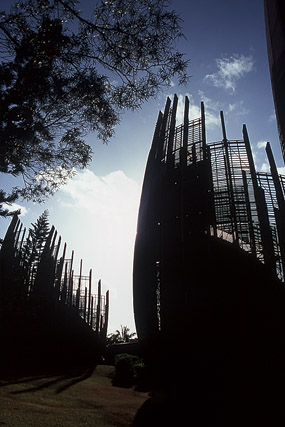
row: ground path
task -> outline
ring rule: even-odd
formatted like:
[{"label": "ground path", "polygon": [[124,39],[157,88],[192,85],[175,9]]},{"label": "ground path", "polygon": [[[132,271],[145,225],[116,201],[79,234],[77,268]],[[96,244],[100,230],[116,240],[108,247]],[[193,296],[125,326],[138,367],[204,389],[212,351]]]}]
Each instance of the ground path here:
[{"label": "ground path", "polygon": [[35,376],[0,380],[0,426],[19,427],[76,427],[86,426],[109,427],[131,426],[135,415],[137,411],[148,397],[148,394],[129,389],[113,387],[111,378],[115,368],[111,366],[99,365],[93,372],[88,370],[66,375]]}]

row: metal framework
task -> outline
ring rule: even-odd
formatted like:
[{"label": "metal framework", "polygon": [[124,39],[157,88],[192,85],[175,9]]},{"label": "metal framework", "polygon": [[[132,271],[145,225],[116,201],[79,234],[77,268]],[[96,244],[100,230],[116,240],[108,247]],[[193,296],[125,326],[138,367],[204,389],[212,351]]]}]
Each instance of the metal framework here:
[{"label": "metal framework", "polygon": [[[206,268],[213,256],[213,244],[220,248],[218,241],[226,242],[238,257],[244,258],[242,253],[250,254],[259,264],[263,264],[272,277],[284,282],[285,266],[285,208],[284,199],[285,177],[278,175],[269,142],[266,150],[272,174],[267,174],[256,172],[246,126],[242,128],[243,140],[228,140],[223,113],[221,113],[222,141],[206,143],[204,106],[201,102],[201,117],[189,121],[189,99],[185,98],[184,122],[179,127],[175,124],[178,99],[175,94],[172,105],[168,97],[164,112],[159,114],[147,163],[141,198],[134,258],[134,309],[138,335],[143,338],[160,331],[178,328],[185,319],[179,312],[188,313],[196,299],[190,296],[192,283],[202,282],[203,274],[198,274],[196,270]],[[243,281],[248,273],[244,272]]]}]

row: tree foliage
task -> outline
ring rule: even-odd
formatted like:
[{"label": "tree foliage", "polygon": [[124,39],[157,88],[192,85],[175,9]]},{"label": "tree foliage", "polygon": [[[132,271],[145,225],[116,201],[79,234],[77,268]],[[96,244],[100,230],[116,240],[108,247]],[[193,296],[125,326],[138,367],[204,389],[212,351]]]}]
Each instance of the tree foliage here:
[{"label": "tree foliage", "polygon": [[24,266],[26,272],[27,278],[27,283],[32,283],[35,277],[38,265],[41,259],[41,256],[46,242],[50,231],[48,216],[49,215],[48,210],[45,210],[39,217],[35,223],[30,225],[29,234],[27,240],[24,245],[22,251],[22,255]]},{"label": "tree foliage", "polygon": [[[18,192],[14,190],[9,194],[6,192],[0,189],[0,216],[7,217],[7,216],[11,216],[15,214],[20,214],[20,210],[9,210],[8,208],[9,204],[11,206],[18,198]],[[8,207],[3,207],[6,206]]]},{"label": "tree foliage", "polygon": [[76,168],[84,168],[91,159],[91,148],[83,139],[88,132],[95,132],[102,141],[107,142],[113,134],[124,110],[138,108],[145,101],[154,96],[176,76],[181,84],[187,80],[187,62],[176,48],[176,42],[181,36],[181,20],[169,7],[169,0],[114,0],[98,1],[92,14],[79,10],[80,2],[72,0],[23,0],[15,3],[9,12],[0,12],[0,52],[1,56],[0,75],[0,172],[23,177],[24,187],[13,189],[13,196],[40,201],[51,194],[71,176]]}]

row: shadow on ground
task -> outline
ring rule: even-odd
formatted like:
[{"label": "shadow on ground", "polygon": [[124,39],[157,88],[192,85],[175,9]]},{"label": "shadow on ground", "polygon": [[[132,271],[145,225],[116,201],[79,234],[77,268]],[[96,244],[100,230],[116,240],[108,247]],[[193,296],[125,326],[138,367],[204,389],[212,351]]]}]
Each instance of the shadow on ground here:
[{"label": "shadow on ground", "polygon": [[11,393],[14,394],[22,394],[34,392],[50,387],[59,386],[56,389],[56,393],[60,393],[63,392],[74,385],[87,379],[93,375],[96,365],[89,367],[85,367],[73,369],[65,373],[62,373],[49,371],[45,374],[39,375],[34,374],[26,377],[24,373],[16,375],[17,377],[10,376],[5,379],[0,380],[0,387],[3,387],[14,384],[23,384],[32,383],[33,385],[29,388],[22,390],[18,390]]}]

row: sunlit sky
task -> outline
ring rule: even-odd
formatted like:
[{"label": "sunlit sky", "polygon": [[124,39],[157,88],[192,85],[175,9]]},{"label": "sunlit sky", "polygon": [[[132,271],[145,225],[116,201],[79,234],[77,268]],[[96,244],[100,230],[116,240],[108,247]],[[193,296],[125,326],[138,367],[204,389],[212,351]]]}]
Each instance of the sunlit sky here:
[{"label": "sunlit sky", "polygon": [[[103,293],[110,289],[110,315],[108,333],[112,332],[124,325],[135,331],[132,301],[132,265],[138,207],[145,166],[158,113],[164,106],[166,97],[178,93],[181,107],[184,95],[190,96],[190,114],[193,119],[200,115],[200,102],[204,100],[206,115],[207,141],[217,141],[221,139],[219,112],[224,110],[228,139],[242,139],[241,131],[243,123],[247,125],[257,169],[264,171],[268,170],[264,149],[265,142],[270,141],[280,173],[285,173],[278,136],[270,81],[264,23],[263,0],[174,0],[172,6],[184,21],[183,29],[186,39],[179,40],[178,47],[190,59],[189,70],[191,77],[187,86],[178,87],[174,79],[172,86],[147,103],[140,110],[125,113],[113,139],[105,146],[93,135],[89,135],[88,140],[93,149],[93,160],[85,171],[80,173],[44,204],[36,204],[19,201],[22,211],[21,220],[28,228],[45,209],[49,209],[49,219],[67,244],[68,256],[75,250],[75,274],[79,273],[79,261],[83,258],[83,272],[88,276],[89,268],[93,270],[95,293],[95,281],[102,280]],[[9,220],[0,218],[0,237],[3,237],[9,224]],[[10,179],[1,174],[1,187],[11,184]],[[91,1],[85,0],[84,4],[90,5]]]}]

